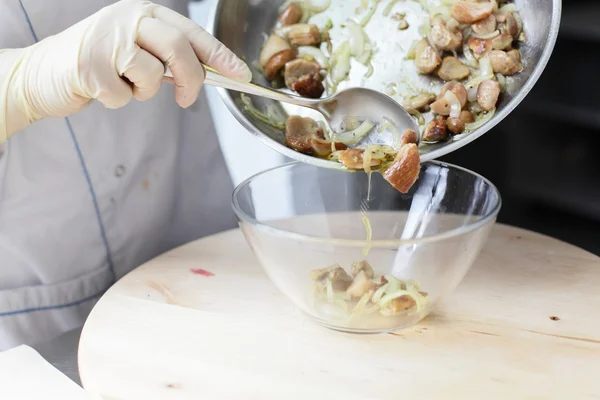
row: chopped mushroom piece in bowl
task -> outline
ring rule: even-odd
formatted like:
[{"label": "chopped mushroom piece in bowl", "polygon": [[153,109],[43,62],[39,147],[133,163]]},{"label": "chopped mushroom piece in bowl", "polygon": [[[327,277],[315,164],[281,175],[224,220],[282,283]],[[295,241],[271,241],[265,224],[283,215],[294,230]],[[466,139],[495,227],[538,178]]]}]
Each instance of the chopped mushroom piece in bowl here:
[{"label": "chopped mushroom piece in bowl", "polygon": [[[428,315],[439,301],[454,291],[478,255],[501,207],[501,200],[497,189],[486,179],[465,169],[437,162],[426,162],[421,165],[416,183],[399,181],[398,185],[413,186],[404,194],[395,189],[384,174],[349,173],[332,169],[323,169],[301,163],[287,164],[255,175],[239,185],[233,194],[233,207],[248,243],[275,286],[301,310],[320,324],[338,330],[362,333],[386,332],[413,325]],[[306,146],[313,146],[312,138],[319,137],[319,128],[309,121],[297,120],[295,128],[309,130],[312,135]],[[405,155],[411,163],[408,150]]]}]

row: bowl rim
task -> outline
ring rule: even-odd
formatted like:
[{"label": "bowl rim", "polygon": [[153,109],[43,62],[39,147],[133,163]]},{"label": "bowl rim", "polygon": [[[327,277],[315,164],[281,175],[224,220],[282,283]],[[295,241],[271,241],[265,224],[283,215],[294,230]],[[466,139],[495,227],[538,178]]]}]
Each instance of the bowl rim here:
[{"label": "bowl rim", "polygon": [[[500,191],[490,180],[479,174],[466,168],[449,163],[435,160],[422,163],[422,165],[435,165],[446,168],[458,170],[481,179],[497,194],[498,202],[490,212],[474,222],[436,234],[412,239],[370,240],[369,248],[398,247],[404,245],[422,244],[436,242],[455,237],[477,230],[495,220],[502,207],[502,199]],[[232,193],[232,208],[239,221],[247,223],[267,233],[305,242],[333,244],[346,247],[365,247],[366,240],[334,238],[327,238],[320,236],[308,235],[274,227],[267,223],[262,222],[244,212],[239,205],[238,196],[241,190],[257,178],[279,169],[289,168],[298,165],[308,165],[302,162],[294,161],[273,167],[252,175],[237,185]],[[307,164],[313,168],[317,167]]]},{"label": "bowl rim", "polygon": [[[506,118],[512,111],[516,109],[531,91],[543,73],[551,57],[557,41],[562,15],[562,0],[550,0],[552,4],[552,13],[548,39],[544,47],[538,63],[525,83],[514,97],[494,115],[492,119],[479,128],[458,140],[434,150],[428,151],[421,154],[421,162],[432,161],[446,155],[467,145],[490,131]],[[259,129],[255,125],[236,105],[230,90],[222,88],[215,88],[224,103],[234,117],[248,132],[262,143],[272,149],[287,157],[320,167],[345,170],[341,164],[299,153],[265,134]],[[220,11],[224,4],[223,0],[217,0],[210,11],[206,27],[208,32],[218,39],[216,30],[219,23],[218,18]]]}]

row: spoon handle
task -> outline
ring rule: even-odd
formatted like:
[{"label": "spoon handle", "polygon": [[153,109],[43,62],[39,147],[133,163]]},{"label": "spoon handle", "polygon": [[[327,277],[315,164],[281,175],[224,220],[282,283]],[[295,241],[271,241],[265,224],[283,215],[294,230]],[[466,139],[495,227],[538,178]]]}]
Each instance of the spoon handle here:
[{"label": "spoon handle", "polygon": [[[240,82],[224,76],[214,69],[206,65],[202,64],[205,71],[205,79],[204,83],[208,85],[227,89],[235,91],[258,96],[288,103],[300,106],[315,108],[319,101],[310,99],[303,98],[299,96],[291,95],[269,88],[257,84]],[[169,69],[166,68],[164,81],[173,83],[173,77]]]}]

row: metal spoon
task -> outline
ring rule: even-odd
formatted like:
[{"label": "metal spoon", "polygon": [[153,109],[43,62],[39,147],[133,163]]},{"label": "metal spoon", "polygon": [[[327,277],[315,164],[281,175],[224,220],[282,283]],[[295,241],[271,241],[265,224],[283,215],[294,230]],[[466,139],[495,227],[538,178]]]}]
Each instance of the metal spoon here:
[{"label": "metal spoon", "polygon": [[[349,117],[367,120],[378,123],[382,123],[386,119],[393,123],[400,132],[410,129],[419,134],[417,122],[401,105],[385,94],[366,88],[350,88],[339,92],[331,96],[318,99],[310,99],[286,93],[252,83],[244,83],[225,77],[211,67],[204,65],[205,73],[205,84],[249,94],[308,108],[320,112],[331,131]],[[337,169],[341,168],[340,163],[321,159],[315,160],[315,158],[295,151],[285,151],[284,155],[299,161]],[[361,140],[361,144],[383,144],[392,145],[392,136],[386,131],[380,132],[374,128],[365,138]],[[172,83],[172,76],[168,68],[165,73],[165,80]]]}]

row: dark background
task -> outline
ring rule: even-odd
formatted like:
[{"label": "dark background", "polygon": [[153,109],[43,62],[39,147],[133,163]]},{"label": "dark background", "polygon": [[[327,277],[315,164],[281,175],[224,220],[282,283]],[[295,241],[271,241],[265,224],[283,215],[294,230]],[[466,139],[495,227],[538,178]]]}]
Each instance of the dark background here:
[{"label": "dark background", "polygon": [[581,247],[600,256],[600,113],[598,109],[600,102],[599,78],[600,60],[597,56],[600,46],[600,5],[595,1],[570,1],[563,1],[563,14],[559,36],[552,58],[538,83],[517,109],[493,130],[469,145],[441,159],[467,168],[482,174],[498,186],[503,198],[503,206],[498,221],[549,235]]}]

